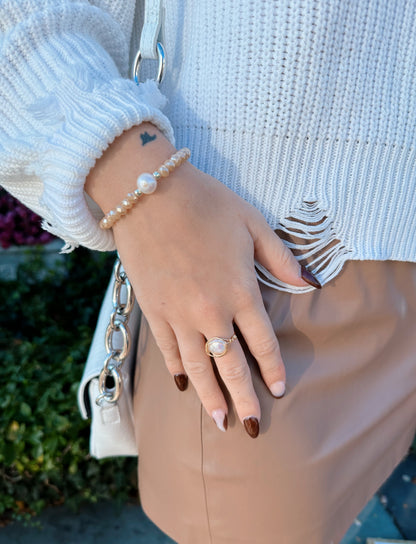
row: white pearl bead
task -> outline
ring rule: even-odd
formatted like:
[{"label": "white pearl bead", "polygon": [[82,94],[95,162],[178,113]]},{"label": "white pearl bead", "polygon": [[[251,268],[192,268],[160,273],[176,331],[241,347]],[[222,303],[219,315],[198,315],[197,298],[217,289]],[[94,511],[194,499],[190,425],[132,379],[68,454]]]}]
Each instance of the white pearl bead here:
[{"label": "white pearl bead", "polygon": [[141,193],[147,194],[151,194],[152,193],[156,190],[157,186],[157,182],[156,180],[151,174],[147,173],[143,173],[138,177],[137,182],[137,187]]},{"label": "white pearl bead", "polygon": [[209,343],[209,349],[211,353],[215,356],[219,356],[224,354],[227,348],[227,343],[220,339],[216,339]]}]

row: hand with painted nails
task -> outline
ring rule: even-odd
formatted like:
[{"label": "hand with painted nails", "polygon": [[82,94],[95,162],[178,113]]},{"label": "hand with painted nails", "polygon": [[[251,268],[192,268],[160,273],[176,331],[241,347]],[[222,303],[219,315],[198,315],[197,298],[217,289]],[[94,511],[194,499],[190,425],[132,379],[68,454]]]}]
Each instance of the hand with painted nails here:
[{"label": "hand with painted nails", "polygon": [[[207,412],[222,432],[227,429],[227,404],[214,372],[211,354],[222,380],[230,394],[240,421],[249,435],[254,438],[259,434],[260,408],[245,355],[238,338],[232,340],[236,325],[257,362],[262,376],[272,395],[282,397],[285,391],[285,370],[276,336],[264,306],[255,272],[254,261],[258,261],[282,281],[297,286],[313,285],[321,287],[315,278],[300,267],[294,256],[269,226],[260,212],[217,180],[199,170],[189,163],[184,163],[172,173],[151,196],[143,198],[131,212],[116,223],[113,229],[118,250],[141,307],[178,389],[184,392],[190,380]],[[88,177],[86,190],[106,212],[129,191],[140,173],[153,170],[174,152],[173,148],[153,125],[141,125],[125,133],[110,146]],[[140,152],[140,133],[145,132],[157,136],[146,145],[146,153]],[[206,353],[206,342],[215,337],[221,340],[211,345],[211,352]],[[225,352],[220,354],[221,342],[227,340]],[[112,181],[115,177],[120,181],[115,187]]]}]

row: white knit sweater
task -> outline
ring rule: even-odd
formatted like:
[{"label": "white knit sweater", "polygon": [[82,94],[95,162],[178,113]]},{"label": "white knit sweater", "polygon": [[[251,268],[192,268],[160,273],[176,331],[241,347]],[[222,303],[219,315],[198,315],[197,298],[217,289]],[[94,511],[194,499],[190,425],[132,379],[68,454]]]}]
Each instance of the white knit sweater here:
[{"label": "white knit sweater", "polygon": [[[146,119],[156,124],[172,142],[192,148],[192,163],[222,182],[260,209],[271,226],[297,235],[302,252],[323,284],[336,275],[347,259],[416,261],[416,156],[415,152],[416,106],[416,1],[406,0],[166,0],[162,39],[167,52],[168,70],[159,92],[152,81],[138,87],[127,79],[130,62],[138,44],[142,7],[136,0],[4,0],[0,2],[1,49],[0,54],[0,184],[45,218],[49,229],[62,237],[70,248],[80,244],[103,251],[115,248],[111,232],[98,229],[99,210],[84,196],[83,184],[90,167],[117,135]],[[299,291],[266,277],[281,289]]]}]

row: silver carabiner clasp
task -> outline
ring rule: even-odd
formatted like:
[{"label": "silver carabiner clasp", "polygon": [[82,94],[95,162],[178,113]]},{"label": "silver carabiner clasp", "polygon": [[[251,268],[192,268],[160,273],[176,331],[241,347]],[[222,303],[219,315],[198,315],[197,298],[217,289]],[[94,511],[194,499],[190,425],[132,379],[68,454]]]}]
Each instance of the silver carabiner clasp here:
[{"label": "silver carabiner clasp", "polygon": [[[108,403],[113,404],[117,402],[121,394],[122,390],[122,380],[120,375],[118,371],[115,367],[111,367],[107,372],[104,368],[101,372],[99,376],[99,387],[100,395],[97,397],[96,402],[99,406],[104,402]],[[109,388],[106,382],[108,377],[111,377],[113,382],[112,387]]]},{"label": "silver carabiner clasp", "polygon": [[[155,80],[159,85],[164,78],[166,62],[166,57],[165,50],[161,42],[157,42],[156,46],[158,59],[158,69],[157,76]],[[141,64],[143,59],[140,49],[137,53],[133,63],[132,73],[132,77],[136,84],[140,83],[139,79],[139,75]]]}]

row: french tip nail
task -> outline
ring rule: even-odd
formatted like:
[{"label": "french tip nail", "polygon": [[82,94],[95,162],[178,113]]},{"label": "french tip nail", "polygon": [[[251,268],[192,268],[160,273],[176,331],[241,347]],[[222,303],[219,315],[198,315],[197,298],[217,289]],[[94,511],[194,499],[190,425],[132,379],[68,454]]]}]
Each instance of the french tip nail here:
[{"label": "french tip nail", "polygon": [[180,373],[174,375],[174,380],[177,387],[180,391],[184,391],[187,389],[188,385],[188,376],[184,374]]},{"label": "french tip nail", "polygon": [[223,432],[225,432],[228,428],[228,419],[227,415],[223,410],[219,409],[220,410],[214,410],[211,415],[219,430]]},{"label": "french tip nail", "polygon": [[313,274],[302,265],[301,266],[301,278],[307,283],[317,289],[321,289],[322,287],[321,283],[318,280]]},{"label": "french tip nail", "polygon": [[245,418],[244,417],[243,421],[246,432],[248,433],[250,437],[255,438],[258,436],[259,432],[259,422],[257,418],[253,416],[249,416]]},{"label": "french tip nail", "polygon": [[285,382],[281,381],[276,381],[270,386],[270,390],[273,396],[277,398],[281,397],[285,394],[286,388]]}]

